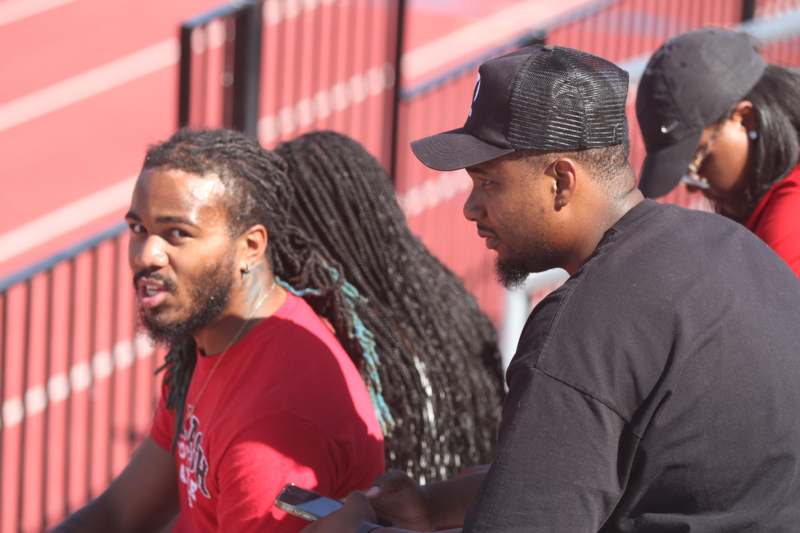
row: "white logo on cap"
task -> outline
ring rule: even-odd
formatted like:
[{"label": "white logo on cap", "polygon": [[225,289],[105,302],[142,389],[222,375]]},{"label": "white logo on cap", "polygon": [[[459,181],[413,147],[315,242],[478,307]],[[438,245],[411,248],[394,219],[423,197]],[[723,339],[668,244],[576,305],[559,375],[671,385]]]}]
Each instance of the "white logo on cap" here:
[{"label": "white logo on cap", "polygon": [[471,116],[474,106],[479,94],[481,83],[481,81],[480,74],[478,74],[476,85],[474,90],[474,94],[471,107],[468,116]]},{"label": "white logo on cap", "polygon": [[663,134],[667,134],[669,133],[678,126],[678,122],[676,121],[672,121],[672,122],[666,125],[662,125],[660,129],[661,133]]}]

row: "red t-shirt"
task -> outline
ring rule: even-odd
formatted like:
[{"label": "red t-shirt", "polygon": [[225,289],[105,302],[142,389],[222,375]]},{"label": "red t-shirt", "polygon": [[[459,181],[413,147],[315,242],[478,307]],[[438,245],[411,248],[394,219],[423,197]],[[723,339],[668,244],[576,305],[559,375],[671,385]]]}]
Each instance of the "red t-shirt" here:
[{"label": "red t-shirt", "polygon": [[800,276],[800,166],[797,166],[790,174],[776,184],[765,194],[748,220],[746,226],[768,244],[779,256],[785,260],[799,278]]},{"label": "red t-shirt", "polygon": [[[196,398],[218,356],[199,357],[188,392],[188,404],[197,401],[194,415],[186,420],[176,448],[180,505],[180,513],[174,532],[290,532],[301,530],[308,522],[287,515],[272,504],[283,486],[290,482],[336,498],[369,486],[384,469],[383,439],[370,399],[359,373],[330,330],[302,299],[290,294],[278,312],[264,320],[234,345],[219,365],[198,402]],[[164,449],[170,450],[176,414],[167,410],[163,393],[152,424],[151,438]]]}]

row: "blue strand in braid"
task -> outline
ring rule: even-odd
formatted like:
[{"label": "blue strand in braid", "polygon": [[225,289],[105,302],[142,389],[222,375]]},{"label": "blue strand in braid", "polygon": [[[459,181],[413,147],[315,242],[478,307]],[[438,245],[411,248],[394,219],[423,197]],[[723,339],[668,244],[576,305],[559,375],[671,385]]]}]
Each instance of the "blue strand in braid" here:
[{"label": "blue strand in braid", "polygon": [[[340,289],[345,298],[348,309],[347,311],[352,318],[353,330],[348,332],[348,337],[357,341],[362,349],[368,381],[367,386],[380,425],[384,435],[388,436],[394,427],[395,423],[388,406],[382,394],[382,386],[378,371],[380,360],[376,347],[376,341],[373,333],[363,322],[355,310],[356,302],[366,302],[355,287],[345,280]],[[319,290],[312,288],[297,289],[277,276],[276,280],[279,285],[298,297],[322,294]],[[339,278],[339,272],[335,269],[330,267],[329,271],[335,282]]]}]

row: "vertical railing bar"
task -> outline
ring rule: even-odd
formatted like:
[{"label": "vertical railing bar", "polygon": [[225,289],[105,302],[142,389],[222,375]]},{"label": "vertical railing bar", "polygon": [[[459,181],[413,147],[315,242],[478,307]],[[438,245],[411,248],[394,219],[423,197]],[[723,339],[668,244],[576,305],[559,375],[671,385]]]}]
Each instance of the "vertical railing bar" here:
[{"label": "vertical railing bar", "polygon": [[208,98],[209,68],[210,56],[211,52],[210,45],[210,23],[195,29],[202,35],[204,45],[202,51],[198,84],[199,84],[198,90],[197,105],[201,111],[200,115],[195,122],[198,127],[211,126],[208,124],[209,106]]},{"label": "vertical railing bar", "polygon": [[[5,384],[7,364],[7,340],[9,327],[8,310],[9,306],[8,301],[10,288],[0,294],[2,298],[2,321],[0,321],[0,406],[4,405],[6,400],[5,391]],[[5,500],[3,497],[4,474],[3,463],[5,432],[5,423],[2,410],[0,407],[0,507]]]},{"label": "vertical railing bar", "polygon": [[[278,75],[271,81],[276,87],[275,93],[273,115],[275,119],[274,124],[273,138],[281,141],[282,133],[284,127],[282,110],[286,107],[285,96],[285,81],[279,74],[285,72],[285,67],[288,63],[288,55],[280,52],[274,55],[276,59],[275,72]],[[275,42],[280,50],[287,50],[286,42],[288,31],[286,27],[286,11],[287,13],[286,1],[277,1],[277,5],[276,22],[272,31],[276,32]]]},{"label": "vertical railing bar", "polygon": [[178,91],[179,100],[178,107],[178,128],[184,127],[189,125],[190,118],[191,80],[191,65],[193,57],[192,44],[192,27],[184,24],[180,29],[180,38],[179,86]]},{"label": "vertical railing bar", "polygon": [[322,3],[312,12],[312,35],[313,43],[311,46],[312,54],[311,52],[312,61],[311,72],[312,72],[309,98],[311,102],[311,107],[313,111],[313,124],[315,129],[320,129],[321,123],[321,118],[317,105],[316,96],[322,88],[321,67],[322,62],[321,58],[322,42],[323,15],[327,13],[324,3]]},{"label": "vertical railing bar", "polygon": [[221,21],[224,27],[223,56],[223,75],[222,79],[223,83],[222,90],[223,99],[222,120],[222,125],[227,128],[233,128],[234,114],[234,90],[233,83],[235,56],[235,40],[237,37],[235,33],[235,24],[233,19],[229,16],[225,16]]},{"label": "vertical railing bar", "polygon": [[[341,82],[339,68],[339,54],[341,38],[338,31],[332,31],[331,40],[331,46],[328,47],[328,54],[327,58],[329,67],[329,85],[332,87]],[[342,13],[344,0],[336,0],[335,4],[330,15],[331,20],[330,25],[331,28],[338,28]],[[327,90],[328,107],[331,111],[328,124],[332,126],[340,123],[340,118],[333,103],[332,92]]]},{"label": "vertical railing bar", "polygon": [[[295,41],[293,48],[297,57],[302,58],[304,53],[304,42],[305,28],[307,17],[307,13],[304,2],[299,2],[297,7],[298,11],[293,19]],[[296,113],[296,105],[303,87],[304,68],[300,65],[296,65],[294,69],[294,80],[290,100],[291,100],[289,108],[292,112],[287,115],[291,117],[290,121],[294,126],[293,130],[296,131],[298,124],[298,117]]]},{"label": "vertical railing bar", "polygon": [[117,368],[118,316],[119,297],[120,243],[121,236],[116,236],[112,242],[112,264],[111,269],[112,277],[111,281],[110,340],[111,371],[108,377],[109,389],[108,433],[107,464],[106,480],[109,484],[114,477],[113,452],[117,437],[115,429],[116,393]]},{"label": "vertical railing bar", "polygon": [[132,315],[131,344],[131,354],[132,358],[129,375],[128,410],[128,455],[130,456],[136,444],[136,440],[137,436],[136,431],[136,409],[139,360],[137,345],[138,319],[138,312],[136,300],[134,297],[131,307]]},{"label": "vertical railing bar", "polygon": [[28,418],[26,396],[29,384],[30,346],[32,323],[33,288],[32,277],[25,281],[26,301],[25,317],[23,328],[23,338],[22,353],[23,361],[21,394],[22,406],[22,418],[20,422],[19,451],[17,489],[17,507],[16,522],[18,531],[23,532],[25,483],[26,449],[26,445]]},{"label": "vertical railing bar", "polygon": [[51,407],[49,385],[52,368],[53,311],[54,299],[54,269],[49,269],[46,274],[47,286],[47,301],[45,335],[45,364],[44,375],[45,407],[43,421],[43,431],[41,487],[41,529],[43,530],[47,527],[48,517],[48,486],[50,429],[51,419]]},{"label": "vertical railing bar", "polygon": [[[354,115],[351,98],[352,95],[350,89],[349,80],[353,77],[355,52],[354,47],[355,39],[354,37],[355,33],[347,23],[339,27],[347,28],[346,48],[344,66],[344,89],[343,93],[346,94],[349,101],[348,106],[344,106],[344,122],[347,134],[354,137]],[[357,9],[357,4],[358,0],[350,0],[348,3],[351,9]],[[352,13],[350,19],[354,18],[356,14]]]},{"label": "vertical railing bar", "polygon": [[263,28],[263,18],[261,2],[250,1],[242,4],[239,11],[234,15],[236,40],[235,41],[234,68],[234,92],[233,123],[235,128],[254,138],[258,138],[258,125],[260,113],[261,55]]},{"label": "vertical railing bar", "polygon": [[405,41],[404,37],[405,29],[406,0],[397,0],[397,10],[395,18],[396,28],[396,34],[394,56],[393,60],[394,62],[394,84],[392,92],[391,115],[391,129],[389,163],[388,169],[394,188],[397,189],[398,171],[398,153],[399,149],[400,113],[402,81],[402,57]]},{"label": "vertical railing bar", "polygon": [[362,83],[362,90],[363,100],[357,104],[361,107],[361,112],[360,116],[361,120],[360,129],[365,140],[368,138],[370,119],[369,108],[369,101],[371,97],[369,87],[369,78],[364,79],[364,74],[368,73],[371,66],[371,61],[373,54],[373,47],[370,42],[370,33],[369,29],[373,27],[372,24],[374,17],[372,12],[378,11],[367,2],[364,6],[364,17],[359,26],[363,29],[362,42],[361,66],[357,70],[355,74],[359,76]]},{"label": "vertical railing bar", "polygon": [[[609,37],[616,46],[614,61],[621,62],[624,58],[632,56],[632,39],[625,39]],[[618,35],[622,35],[628,32],[633,28],[633,24],[626,24],[626,20],[631,20],[630,12],[625,9],[625,3],[621,1],[618,16]]]},{"label": "vertical railing bar", "polygon": [[[671,5],[674,11],[675,19],[678,23],[678,28],[676,33],[681,33],[688,30],[693,27],[691,19],[685,12],[685,7],[689,7],[685,0],[675,0]],[[715,0],[706,1],[707,4]],[[713,6],[712,8],[712,14],[713,12]]]},{"label": "vertical railing bar", "polygon": [[98,278],[99,262],[98,246],[91,248],[91,263],[90,278],[91,282],[90,299],[89,330],[88,370],[87,407],[87,439],[85,472],[86,476],[86,501],[90,501],[93,497],[93,466],[94,444],[94,406],[96,390],[96,385],[94,371],[94,358],[97,348],[97,319]]},{"label": "vertical railing bar", "polygon": [[755,17],[756,11],[756,0],[742,0],[741,21],[744,22],[751,20]]},{"label": "vertical railing bar", "polygon": [[67,332],[67,351],[66,366],[68,389],[65,408],[65,424],[66,432],[64,446],[64,465],[63,494],[64,498],[62,515],[67,516],[71,510],[70,499],[70,491],[72,444],[71,431],[72,421],[73,395],[72,372],[75,354],[75,332],[76,322],[75,317],[77,286],[77,262],[75,256],[69,260],[70,270],[70,281],[67,308],[68,317]]}]

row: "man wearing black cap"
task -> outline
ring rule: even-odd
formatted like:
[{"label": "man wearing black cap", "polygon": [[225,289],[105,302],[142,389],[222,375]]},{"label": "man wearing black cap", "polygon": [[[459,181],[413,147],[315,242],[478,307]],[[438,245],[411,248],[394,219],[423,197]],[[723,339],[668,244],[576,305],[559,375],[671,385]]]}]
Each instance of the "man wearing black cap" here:
[{"label": "man wearing black cap", "polygon": [[[663,532],[797,531],[800,518],[800,288],[788,268],[748,231],[722,217],[643,200],[628,162],[625,111],[627,74],[611,63],[582,52],[558,47],[534,46],[484,63],[470,113],[464,127],[412,143],[413,150],[424,164],[440,170],[466,168],[474,183],[463,212],[497,255],[499,279],[510,286],[529,273],[560,266],[572,276],[536,307],[529,317],[507,375],[509,390],[505,403],[497,455],[488,471],[419,488],[395,474],[383,478],[367,495],[351,494],[343,511],[309,528],[308,532],[353,531],[360,520],[380,518],[396,526],[428,531],[461,526],[468,532]],[[357,531],[398,531],[364,522]]]}]

